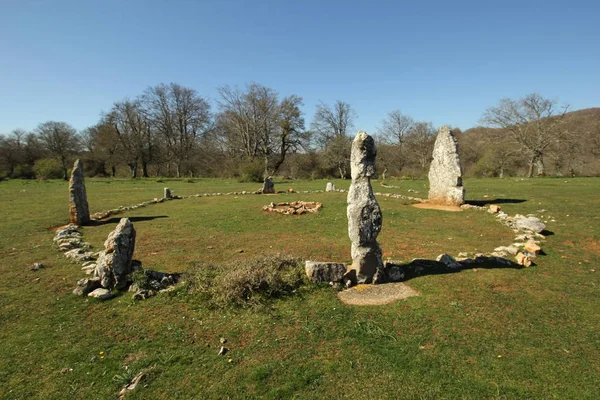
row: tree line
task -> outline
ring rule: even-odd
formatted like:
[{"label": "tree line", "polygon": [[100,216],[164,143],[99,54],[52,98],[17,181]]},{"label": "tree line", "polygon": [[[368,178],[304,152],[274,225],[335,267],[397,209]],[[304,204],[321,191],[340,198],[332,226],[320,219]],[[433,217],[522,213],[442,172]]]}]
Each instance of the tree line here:
[{"label": "tree line", "polygon": [[[235,177],[242,180],[261,181],[265,176],[278,175],[293,178],[349,177],[350,142],[354,135],[356,112],[349,103],[339,100],[332,104],[318,103],[311,122],[306,127],[302,98],[296,95],[282,97],[275,90],[256,83],[247,84],[244,88],[225,86],[218,88],[219,97],[213,105],[194,89],[172,83],[152,86],[136,97],[115,102],[108,111],[102,112],[97,123],[79,132],[66,122],[49,121],[41,123],[30,133],[19,128],[0,136],[0,178],[68,178],[69,167],[75,158],[83,158],[89,176],[170,177]],[[550,173],[556,175],[597,175],[600,171],[600,109],[590,109],[569,114],[568,107],[534,93],[519,99],[503,99],[497,105],[487,109],[481,119],[482,126],[463,131],[456,127],[452,130],[458,138],[461,158],[466,174],[474,176],[544,175]],[[394,109],[385,116],[375,134],[378,145],[378,172],[381,177],[421,177],[427,173],[437,130],[430,121],[418,121]]]}]

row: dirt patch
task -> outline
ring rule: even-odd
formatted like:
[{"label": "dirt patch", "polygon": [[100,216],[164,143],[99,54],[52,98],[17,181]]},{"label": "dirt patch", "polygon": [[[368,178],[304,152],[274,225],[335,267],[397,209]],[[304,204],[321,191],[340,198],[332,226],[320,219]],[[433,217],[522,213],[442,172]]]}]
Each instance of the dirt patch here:
[{"label": "dirt patch", "polygon": [[387,304],[410,297],[417,296],[421,294],[404,283],[387,283],[389,284],[371,285],[359,285],[350,289],[339,292],[337,297],[344,303],[350,305],[382,305]]},{"label": "dirt patch", "polygon": [[317,213],[323,206],[323,204],[318,202],[312,202],[297,201],[289,203],[288,202],[276,203],[272,202],[272,203],[263,207],[263,211],[280,213],[288,215],[300,215],[306,213]]},{"label": "dirt patch", "polygon": [[411,205],[414,207],[424,209],[431,209],[445,211],[454,212],[458,212],[462,209],[458,206],[447,205],[443,205],[428,203],[418,203]]}]

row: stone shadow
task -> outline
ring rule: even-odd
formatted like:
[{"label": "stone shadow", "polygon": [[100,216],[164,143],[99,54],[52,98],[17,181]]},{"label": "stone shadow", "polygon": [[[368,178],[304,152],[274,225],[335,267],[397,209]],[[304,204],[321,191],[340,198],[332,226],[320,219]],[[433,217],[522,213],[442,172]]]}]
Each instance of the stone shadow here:
[{"label": "stone shadow", "polygon": [[495,257],[481,256],[473,259],[469,259],[462,261],[457,261],[454,266],[450,266],[444,263],[438,261],[425,259],[416,259],[408,263],[397,263],[386,261],[384,269],[388,282],[405,282],[411,279],[424,276],[457,273],[469,269],[497,269],[502,268],[521,269],[525,267],[505,258]]},{"label": "stone shadow", "polygon": [[470,200],[466,201],[466,205],[467,204],[475,206],[484,206],[494,204],[516,204],[525,202],[528,200],[522,199],[514,199],[502,198],[501,199],[497,199],[475,200]]},{"label": "stone shadow", "polygon": [[[121,217],[112,217],[114,218],[99,220],[92,220],[87,226],[99,226],[109,224],[115,224],[120,223]],[[151,220],[163,218],[169,218],[165,215],[160,215],[158,216],[146,216],[130,217],[126,217],[132,222],[150,221]]]}]

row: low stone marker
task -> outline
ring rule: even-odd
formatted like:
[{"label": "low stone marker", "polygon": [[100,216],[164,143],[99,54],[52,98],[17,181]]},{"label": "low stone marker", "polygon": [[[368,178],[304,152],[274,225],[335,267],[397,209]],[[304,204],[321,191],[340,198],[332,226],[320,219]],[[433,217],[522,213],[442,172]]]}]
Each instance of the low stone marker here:
[{"label": "low stone marker", "polygon": [[332,192],[336,191],[335,185],[331,182],[328,182],[326,186],[326,192]]},{"label": "low stone marker", "polygon": [[74,163],[69,183],[69,194],[70,216],[70,222],[80,226],[90,223],[90,216],[89,209],[84,181],[83,168],[82,162],[78,159]]},{"label": "low stone marker", "polygon": [[327,283],[331,282],[336,283],[342,282],[346,273],[347,268],[346,264],[341,263],[327,262],[306,261],[305,266],[305,271],[308,278],[314,283],[324,282]]},{"label": "low stone marker", "polygon": [[172,198],[172,194],[169,188],[165,187],[164,189],[164,193],[163,197],[167,199],[171,199]]},{"label": "low stone marker", "polygon": [[439,130],[435,143],[433,153],[433,157],[428,176],[430,186],[428,197],[429,202],[436,204],[458,206],[462,205],[465,201],[465,192],[462,182],[462,170],[458,154],[457,142],[456,139],[448,126],[442,126]]},{"label": "low stone marker", "polygon": [[131,221],[127,218],[122,218],[116,228],[109,234],[107,239],[104,244],[105,248],[100,254],[95,271],[95,276],[100,277],[101,287],[109,289],[122,289],[127,288],[129,275],[132,271],[132,259],[135,247],[136,232]]},{"label": "low stone marker", "polygon": [[370,180],[375,172],[376,147],[373,138],[361,130],[356,136],[352,144],[351,153],[351,172],[352,182],[348,193],[347,204],[348,231],[351,242],[352,269],[356,271],[356,277],[357,283],[381,283],[384,278],[382,256],[382,252],[376,239],[382,227],[382,215],[380,207],[374,195]]},{"label": "low stone marker", "polygon": [[264,179],[264,181],[262,191],[263,194],[271,194],[275,193],[274,183],[273,182],[271,177],[268,177]]}]

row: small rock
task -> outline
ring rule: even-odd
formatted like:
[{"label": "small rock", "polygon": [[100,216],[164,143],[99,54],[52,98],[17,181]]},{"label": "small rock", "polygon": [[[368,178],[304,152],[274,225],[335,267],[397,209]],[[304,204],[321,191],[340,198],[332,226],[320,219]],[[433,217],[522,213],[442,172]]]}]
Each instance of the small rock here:
[{"label": "small rock", "polygon": [[100,278],[91,278],[89,279],[82,279],[77,282],[77,287],[73,290],[73,294],[81,296],[84,296],[97,289],[101,287]]},{"label": "small rock", "polygon": [[221,344],[225,344],[227,341],[227,339],[223,337],[222,336],[219,340]]},{"label": "small rock", "polygon": [[225,347],[221,347],[218,353],[218,355],[225,355],[229,350],[229,349]]},{"label": "small rock", "polygon": [[31,269],[29,270],[33,271],[37,271],[45,268],[45,266],[43,264],[39,263],[34,263]]},{"label": "small rock", "polygon": [[532,262],[530,258],[524,254],[520,252],[514,257],[519,265],[524,265],[522,266],[528,267],[532,265]]},{"label": "small rock", "polygon": [[501,211],[501,207],[497,205],[493,204],[489,206],[489,210],[487,210],[491,213],[499,213]]},{"label": "small rock", "polygon": [[461,266],[453,257],[447,254],[440,254],[435,260],[444,264],[449,268],[455,269],[456,268],[460,268]]},{"label": "small rock", "polygon": [[530,240],[525,243],[524,250],[531,253],[536,254],[537,254],[541,251],[541,247],[532,240]]},{"label": "small rock", "polygon": [[113,297],[113,294],[108,289],[102,288],[98,288],[88,294],[88,297],[96,298],[100,300],[105,300],[109,299]]}]

